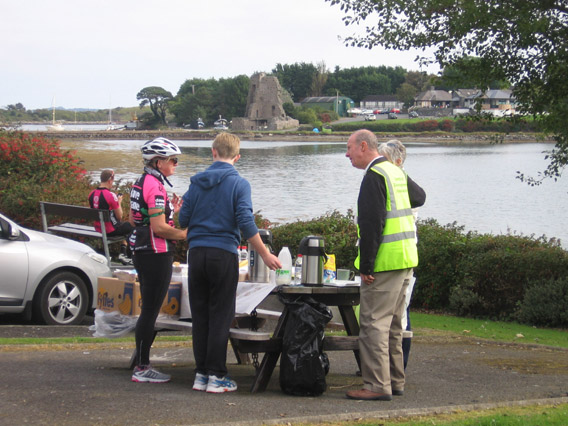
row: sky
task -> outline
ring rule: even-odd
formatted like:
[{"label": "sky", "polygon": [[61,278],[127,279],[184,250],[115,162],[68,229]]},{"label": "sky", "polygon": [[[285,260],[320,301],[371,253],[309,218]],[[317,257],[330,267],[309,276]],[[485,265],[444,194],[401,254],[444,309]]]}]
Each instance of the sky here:
[{"label": "sky", "polygon": [[0,0],[0,52],[2,59],[0,70],[0,108],[21,102],[26,109],[50,108],[53,102],[57,107],[101,109],[138,106],[136,95],[143,87],[160,86],[175,95],[186,80],[194,78],[225,78],[271,71],[277,64],[314,63],[324,62],[328,69],[367,66],[402,66],[408,70],[438,73],[439,67],[421,68],[415,60],[420,51],[387,51],[379,48],[369,49],[346,47],[340,39],[362,30],[344,25],[340,8],[322,0],[159,0],[100,0],[87,2],[72,0]]}]

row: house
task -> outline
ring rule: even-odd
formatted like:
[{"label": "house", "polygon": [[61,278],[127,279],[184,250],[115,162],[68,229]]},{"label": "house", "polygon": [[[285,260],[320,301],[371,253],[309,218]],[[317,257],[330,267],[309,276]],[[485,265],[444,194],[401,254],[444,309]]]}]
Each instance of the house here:
[{"label": "house", "polygon": [[355,106],[354,101],[348,97],[342,96],[328,96],[324,97],[307,97],[302,100],[301,103],[302,106],[316,106],[322,108],[323,110],[334,111],[341,117],[347,116],[347,111]]},{"label": "house", "polygon": [[420,108],[449,108],[452,103],[452,95],[448,92],[444,90],[436,90],[433,85],[429,90],[420,93],[415,97],[415,101],[414,106]]},{"label": "house", "polygon": [[456,108],[462,108],[469,109],[474,107],[475,103],[475,98],[479,93],[479,89],[456,89],[458,90],[448,92],[452,95],[451,107]]},{"label": "house", "polygon": [[516,102],[512,94],[512,90],[506,89],[489,89],[484,93],[478,89],[458,89],[452,93],[452,107],[456,109],[475,109],[478,101],[481,101],[481,111],[493,111],[499,114],[504,111],[514,112],[516,107]]},{"label": "house", "polygon": [[368,95],[363,98],[360,103],[361,109],[376,110],[386,111],[390,111],[394,109],[399,110],[403,109],[404,103],[397,99],[396,95]]},{"label": "house", "polygon": [[482,110],[508,110],[513,111],[516,106],[516,101],[512,94],[512,90],[508,89],[492,89],[487,91],[481,96],[482,102]]}]

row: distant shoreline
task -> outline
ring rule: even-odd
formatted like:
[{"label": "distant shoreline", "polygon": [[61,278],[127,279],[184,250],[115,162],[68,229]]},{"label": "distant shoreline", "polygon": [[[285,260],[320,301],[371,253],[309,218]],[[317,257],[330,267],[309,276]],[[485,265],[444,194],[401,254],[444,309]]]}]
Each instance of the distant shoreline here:
[{"label": "distant shoreline", "polygon": [[[48,137],[53,137],[59,139],[124,139],[149,140],[159,136],[175,140],[213,140],[218,133],[214,131],[190,131],[178,129],[177,130],[151,131],[128,130],[116,131],[62,131],[58,132],[40,131],[32,132]],[[495,143],[494,134],[460,134],[441,133],[399,134],[393,133],[391,134],[377,134],[380,141],[398,139],[403,142],[411,142],[455,145],[486,144]],[[294,132],[271,133],[249,132],[235,132],[241,140],[260,141],[276,141],[337,142],[346,142],[351,132],[340,132],[329,134],[320,133]],[[502,143],[546,143],[555,142],[551,139],[544,139],[535,134],[519,134],[504,135]]]}]

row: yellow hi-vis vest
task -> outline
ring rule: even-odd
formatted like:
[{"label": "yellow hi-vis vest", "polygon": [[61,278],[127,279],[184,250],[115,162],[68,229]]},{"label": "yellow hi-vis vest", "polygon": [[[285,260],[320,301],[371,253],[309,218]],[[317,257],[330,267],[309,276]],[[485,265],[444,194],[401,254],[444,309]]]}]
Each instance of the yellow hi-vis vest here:
[{"label": "yellow hi-vis vest", "polygon": [[[418,265],[418,258],[415,226],[408,193],[406,172],[389,162],[385,161],[371,167],[372,171],[384,177],[386,184],[386,206],[387,214],[378,252],[374,264],[374,272],[379,272],[411,268]],[[360,247],[354,265],[359,269],[360,261]],[[357,225],[358,238],[360,236],[359,224]]]}]

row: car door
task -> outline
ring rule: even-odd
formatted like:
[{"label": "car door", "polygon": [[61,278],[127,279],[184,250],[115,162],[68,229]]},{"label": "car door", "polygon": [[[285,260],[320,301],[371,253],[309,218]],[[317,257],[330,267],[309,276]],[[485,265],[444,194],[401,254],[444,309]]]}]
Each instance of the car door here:
[{"label": "car door", "polygon": [[0,216],[0,312],[2,307],[17,306],[23,306],[28,278],[28,254],[26,244],[27,238],[24,233],[20,233],[19,237],[14,240],[10,238],[11,232],[14,229],[12,224]]}]

